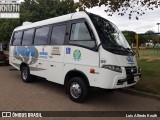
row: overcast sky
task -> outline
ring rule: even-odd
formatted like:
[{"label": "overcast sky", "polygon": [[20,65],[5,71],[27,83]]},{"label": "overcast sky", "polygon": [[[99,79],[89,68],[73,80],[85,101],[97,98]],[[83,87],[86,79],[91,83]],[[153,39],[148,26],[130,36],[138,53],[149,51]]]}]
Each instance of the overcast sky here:
[{"label": "overcast sky", "polygon": [[112,15],[114,16],[107,16],[107,13],[104,12],[105,8],[106,9],[103,5],[102,7],[95,7],[91,9],[86,10],[89,12],[93,12],[91,13],[97,14],[109,20],[115,24],[117,25],[120,30],[127,30],[134,31],[138,33],[143,33],[149,30],[154,30],[152,31],[158,32],[158,26],[155,24],[160,23],[160,8],[155,9],[152,11],[145,11],[146,15],[145,13],[144,15],[139,17],[139,20],[136,20],[134,15],[131,20],[129,20],[128,15],[122,16],[120,16],[116,13]]}]

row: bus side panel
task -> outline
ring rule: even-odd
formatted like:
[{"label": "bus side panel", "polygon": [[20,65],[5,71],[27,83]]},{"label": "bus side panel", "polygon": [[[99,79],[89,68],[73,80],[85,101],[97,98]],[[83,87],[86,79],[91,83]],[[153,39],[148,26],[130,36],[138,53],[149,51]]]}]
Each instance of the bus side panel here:
[{"label": "bus side panel", "polygon": [[28,65],[30,70],[30,74],[41,77],[46,78],[47,80],[61,84],[65,83],[64,82],[64,77],[63,72],[64,64],[63,59],[64,61],[64,46],[58,47],[60,46],[51,46],[45,45],[47,46],[10,46],[10,64],[17,69],[20,70],[20,66],[23,62],[24,63]]},{"label": "bus side panel", "polygon": [[[64,51],[65,55],[64,60],[65,61],[64,74],[65,76],[69,71],[73,70],[77,70],[80,71],[86,75],[89,81],[90,86],[95,86],[99,76],[99,53],[82,47],[72,46],[65,46],[65,53]],[[90,73],[90,70],[93,69],[95,70],[95,73]]]},{"label": "bus side panel", "polygon": [[[47,69],[44,68],[45,64],[44,59],[45,56],[44,55],[45,52],[43,51],[44,47],[42,46],[34,47],[36,46],[10,46],[10,64],[19,70],[20,70],[20,67],[22,63],[24,63],[29,66],[30,72],[30,74],[35,75],[41,77],[45,77],[45,72],[43,72]],[[42,57],[44,58],[41,58]]]},{"label": "bus side panel", "polygon": [[49,46],[48,57],[48,63],[46,60],[46,64],[45,64],[47,68],[47,74],[46,79],[53,82],[61,84],[65,83],[64,82],[64,72],[63,74],[64,68],[64,46]]},{"label": "bus side panel", "polygon": [[29,64],[28,62],[30,69],[30,74],[41,77],[46,78],[47,70],[46,64],[48,61],[48,46],[35,46],[34,49],[35,49],[33,54],[35,55],[33,56],[32,60],[29,60]]},{"label": "bus side panel", "polygon": [[21,58],[20,59],[17,55],[16,57],[15,54],[16,50],[15,52],[17,46],[10,46],[9,57],[9,64],[16,68],[16,69],[20,70],[20,64],[22,63]]}]

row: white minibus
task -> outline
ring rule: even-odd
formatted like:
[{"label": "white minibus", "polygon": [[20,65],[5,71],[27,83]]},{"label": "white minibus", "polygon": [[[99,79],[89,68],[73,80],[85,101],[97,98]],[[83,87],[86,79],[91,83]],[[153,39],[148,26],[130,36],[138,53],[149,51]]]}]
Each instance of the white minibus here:
[{"label": "white minibus", "polygon": [[70,14],[66,15],[45,20],[33,23],[26,22],[21,26],[14,29],[11,39],[10,46],[10,53],[9,61],[12,66],[21,71],[21,77],[24,82],[28,83],[35,79],[35,76],[41,77],[45,79],[65,86],[67,93],[71,99],[76,102],[83,102],[87,96],[89,91],[90,87],[96,87],[106,89],[112,89],[123,88],[135,85],[138,81],[141,75],[141,71],[137,64],[135,54],[131,48],[123,35],[117,27],[111,22],[104,18],[94,14],[86,12],[77,12]]}]

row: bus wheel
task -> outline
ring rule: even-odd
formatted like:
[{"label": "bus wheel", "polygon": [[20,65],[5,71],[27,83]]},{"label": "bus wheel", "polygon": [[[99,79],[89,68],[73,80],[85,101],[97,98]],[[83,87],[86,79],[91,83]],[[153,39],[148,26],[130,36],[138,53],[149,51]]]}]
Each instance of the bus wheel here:
[{"label": "bus wheel", "polygon": [[88,94],[88,88],[89,90],[88,86],[82,78],[78,77],[74,77],[70,79],[67,85],[67,92],[69,96],[71,99],[72,100],[76,102],[80,102],[79,103],[84,101],[86,98]]},{"label": "bus wheel", "polygon": [[21,71],[21,77],[23,81],[23,82],[28,83],[32,81],[30,73],[29,68],[30,67],[26,66],[22,68]]}]

